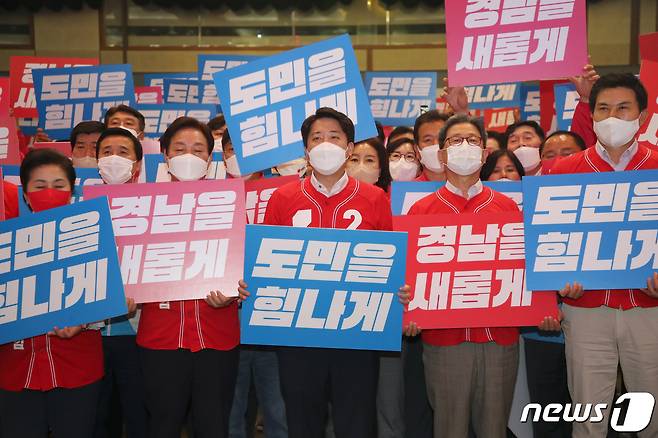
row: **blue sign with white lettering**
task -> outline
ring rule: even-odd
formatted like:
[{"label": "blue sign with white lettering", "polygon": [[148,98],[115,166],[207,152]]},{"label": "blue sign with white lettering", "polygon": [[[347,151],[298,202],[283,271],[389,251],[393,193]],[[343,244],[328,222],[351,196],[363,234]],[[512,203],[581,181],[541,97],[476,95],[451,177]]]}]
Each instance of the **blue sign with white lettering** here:
[{"label": "blue sign with white lettering", "polygon": [[105,65],[48,69],[37,69],[32,72],[39,119],[39,127],[43,128],[51,138],[68,138],[72,129],[80,122],[93,120],[98,121],[102,120],[107,109],[120,104],[135,106],[135,95],[131,65],[125,64],[120,65]]},{"label": "blue sign with white lettering", "polygon": [[[442,182],[414,182],[416,181],[403,182],[393,181],[391,191],[391,204],[392,214],[396,216],[401,215],[406,215],[411,207],[419,200],[433,193],[445,184]],[[522,209],[523,200],[522,185],[521,181],[485,181],[483,184],[498,192],[503,194],[509,197],[516,202],[519,209]]]},{"label": "blue sign with white lettering", "polygon": [[357,141],[376,136],[377,132],[350,39],[347,34],[250,62],[227,70],[217,72],[213,76],[241,171],[245,173],[250,173],[301,157],[304,151],[300,130],[303,121],[321,107],[331,107],[345,114],[354,122]]},{"label": "blue sign with white lettering", "polygon": [[245,276],[251,295],[242,305],[241,326],[241,343],[246,344],[400,351],[401,343],[403,307],[397,295],[405,280],[407,240],[407,233],[371,231],[284,227],[280,226],[247,225],[246,235]]},{"label": "blue sign with white lettering", "polygon": [[56,327],[60,328],[94,322],[127,313],[127,309],[107,198],[103,197],[71,205],[0,222],[0,271],[2,278],[0,291],[0,344],[27,338],[46,333]]},{"label": "blue sign with white lettering", "polygon": [[568,283],[578,282],[588,290],[639,288],[646,288],[647,281],[658,269],[658,170],[644,170],[642,171],[607,172],[573,175],[554,175],[524,178],[523,188],[526,207],[524,211],[527,285],[530,290],[560,290]]},{"label": "blue sign with white lettering", "polygon": [[251,55],[236,55],[214,54],[200,54],[197,58],[198,71],[199,77],[199,87],[200,103],[205,104],[209,104],[220,105],[213,79],[214,73],[241,65],[259,58],[259,56]]},{"label": "blue sign with white lettering", "polygon": [[165,78],[163,82],[163,102],[166,104],[199,104],[199,84],[197,79],[181,79]]},{"label": "blue sign with white lettering", "polygon": [[216,105],[192,104],[139,104],[135,108],[142,113],[145,119],[145,126],[144,133],[146,137],[153,138],[159,138],[166,130],[171,123],[178,118],[184,116],[192,117],[204,123],[206,123],[221,111]]},{"label": "blue sign with white lettering", "polygon": [[538,85],[523,84],[521,88],[521,120],[528,121],[533,121],[540,122],[540,89]]},{"label": "blue sign with white lettering", "polygon": [[521,83],[505,83],[501,84],[481,85],[464,87],[467,95],[470,109],[506,108],[521,107]]},{"label": "blue sign with white lettering", "polygon": [[162,88],[164,87],[164,79],[194,79],[198,78],[197,73],[152,73],[150,74],[144,74],[144,81],[146,86],[158,86]]},{"label": "blue sign with white lettering", "polygon": [[564,84],[558,84],[554,85],[555,107],[558,130],[570,130],[571,125],[575,110],[579,100],[579,96],[573,83],[566,83]]},{"label": "blue sign with white lettering", "polygon": [[385,126],[413,126],[415,120],[421,113],[421,109],[431,110],[436,108],[436,90],[437,76],[436,72],[365,72],[365,84],[374,118]]}]

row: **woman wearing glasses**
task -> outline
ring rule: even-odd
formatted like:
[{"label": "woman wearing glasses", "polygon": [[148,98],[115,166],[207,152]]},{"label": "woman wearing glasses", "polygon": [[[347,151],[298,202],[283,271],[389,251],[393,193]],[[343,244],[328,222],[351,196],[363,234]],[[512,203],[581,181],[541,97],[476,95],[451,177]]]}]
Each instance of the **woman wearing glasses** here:
[{"label": "woman wearing glasses", "polygon": [[390,142],[385,149],[388,155],[390,173],[394,181],[411,181],[415,180],[421,171],[421,167],[415,152],[412,139],[402,137]]}]

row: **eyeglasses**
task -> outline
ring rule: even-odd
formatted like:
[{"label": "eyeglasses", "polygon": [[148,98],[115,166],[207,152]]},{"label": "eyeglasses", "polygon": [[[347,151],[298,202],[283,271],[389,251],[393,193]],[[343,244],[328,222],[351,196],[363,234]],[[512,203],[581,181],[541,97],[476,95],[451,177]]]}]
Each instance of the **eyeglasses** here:
[{"label": "eyeglasses", "polygon": [[455,136],[447,138],[445,142],[448,146],[456,146],[461,144],[465,139],[469,145],[474,146],[482,146],[482,138],[478,136],[473,135],[467,137]]},{"label": "eyeglasses", "polygon": [[413,153],[408,153],[404,154],[404,155],[397,152],[394,152],[389,155],[389,160],[395,162],[399,161],[403,156],[406,162],[416,162],[417,160],[416,155]]}]

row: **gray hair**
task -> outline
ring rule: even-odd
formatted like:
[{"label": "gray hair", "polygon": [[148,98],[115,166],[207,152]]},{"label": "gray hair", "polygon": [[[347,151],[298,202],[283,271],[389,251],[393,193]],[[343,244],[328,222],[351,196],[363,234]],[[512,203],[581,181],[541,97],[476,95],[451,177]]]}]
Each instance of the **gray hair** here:
[{"label": "gray hair", "polygon": [[482,139],[482,144],[486,146],[487,136],[486,131],[484,127],[484,123],[482,117],[476,117],[465,114],[458,114],[454,115],[448,119],[441,129],[439,133],[439,140],[440,148],[443,148],[447,137],[447,133],[450,128],[455,125],[464,123],[468,123],[472,125],[477,128]]}]

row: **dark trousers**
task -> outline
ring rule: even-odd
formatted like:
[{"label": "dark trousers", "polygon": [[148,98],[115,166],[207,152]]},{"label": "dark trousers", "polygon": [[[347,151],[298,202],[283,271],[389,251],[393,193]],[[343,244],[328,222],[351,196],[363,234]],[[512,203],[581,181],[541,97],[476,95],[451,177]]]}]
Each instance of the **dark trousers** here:
[{"label": "dark trousers", "polygon": [[[103,336],[103,346],[105,362],[105,376],[102,381],[101,393],[99,403],[96,427],[96,438],[108,438],[112,436],[111,432],[112,426],[120,418],[112,418],[112,409],[113,391],[117,391],[121,406],[120,415],[114,415],[122,418],[127,438],[142,438],[147,436],[147,430],[148,418],[144,401],[143,377],[139,357],[139,351],[135,341],[135,336]],[[122,438],[123,427],[119,427],[119,434],[114,437]]]},{"label": "dark trousers", "polygon": [[180,438],[183,425],[189,408],[192,420],[194,438],[219,438],[228,437],[229,419],[235,388],[239,355],[238,348],[227,351],[207,349],[196,352],[181,349],[175,350],[153,350],[140,348],[140,356],[144,377],[146,404],[150,416],[149,427],[149,436],[155,438]]},{"label": "dark trousers", "polygon": [[[567,371],[564,344],[538,341],[530,339],[524,339],[526,366],[528,388],[531,402],[545,406],[551,403],[571,403],[567,382]],[[563,421],[555,422],[545,422],[541,420],[533,424],[534,438],[571,438],[571,424]]]},{"label": "dark trousers", "polygon": [[23,390],[19,392],[0,390],[0,411],[2,412],[1,435],[8,438],[49,438],[49,429],[52,433],[51,438],[88,438],[93,436],[100,386],[100,381],[74,389],[58,388],[47,391]]},{"label": "dark trousers", "polygon": [[412,338],[408,337],[404,337],[404,352],[402,356],[403,360],[404,379],[405,395],[404,393],[405,431],[406,438],[433,438],[433,412],[428,399],[423,360],[423,345],[420,335]]},{"label": "dark trousers", "polygon": [[282,348],[278,351],[281,388],[285,404],[289,438],[324,438],[328,401],[332,406],[332,417],[336,438],[374,438],[376,434],[376,404],[379,358],[378,352],[371,351],[309,348]]}]

